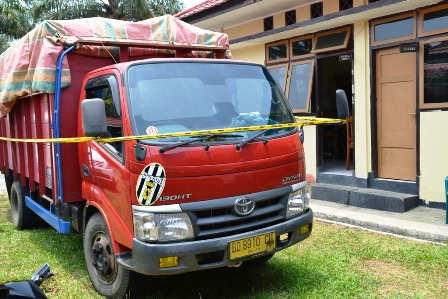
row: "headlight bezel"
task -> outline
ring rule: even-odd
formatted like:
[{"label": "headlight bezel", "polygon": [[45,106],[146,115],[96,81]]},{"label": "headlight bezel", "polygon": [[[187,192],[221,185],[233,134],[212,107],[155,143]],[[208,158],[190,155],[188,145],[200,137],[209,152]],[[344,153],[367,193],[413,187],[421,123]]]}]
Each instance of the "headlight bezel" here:
[{"label": "headlight bezel", "polygon": [[308,183],[303,187],[293,191],[289,194],[287,203],[286,212],[286,219],[290,219],[303,214],[308,211],[309,207],[309,201],[311,197],[311,187]]},{"label": "headlight bezel", "polygon": [[194,229],[190,217],[185,212],[165,213],[161,213],[133,210],[133,217],[134,237],[144,242],[159,243],[164,243],[168,242],[189,240],[194,238]]}]

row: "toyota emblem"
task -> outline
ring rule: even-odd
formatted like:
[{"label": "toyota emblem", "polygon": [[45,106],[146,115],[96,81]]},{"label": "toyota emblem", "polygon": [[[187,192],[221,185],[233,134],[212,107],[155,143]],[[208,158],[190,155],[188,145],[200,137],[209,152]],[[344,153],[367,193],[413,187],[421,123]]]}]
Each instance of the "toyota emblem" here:
[{"label": "toyota emblem", "polygon": [[245,197],[241,197],[243,198],[238,198],[235,202],[234,209],[237,214],[241,216],[246,216],[250,214],[255,208],[255,203],[253,199]]}]

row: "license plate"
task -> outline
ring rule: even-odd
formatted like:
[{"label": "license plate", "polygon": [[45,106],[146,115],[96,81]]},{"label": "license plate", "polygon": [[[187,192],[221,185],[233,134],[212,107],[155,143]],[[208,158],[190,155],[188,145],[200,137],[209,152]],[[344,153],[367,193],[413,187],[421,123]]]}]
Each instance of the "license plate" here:
[{"label": "license plate", "polygon": [[251,237],[235,241],[229,243],[229,247],[230,257],[231,260],[264,252],[271,252],[275,249],[276,243],[276,239],[275,232],[268,233]]}]

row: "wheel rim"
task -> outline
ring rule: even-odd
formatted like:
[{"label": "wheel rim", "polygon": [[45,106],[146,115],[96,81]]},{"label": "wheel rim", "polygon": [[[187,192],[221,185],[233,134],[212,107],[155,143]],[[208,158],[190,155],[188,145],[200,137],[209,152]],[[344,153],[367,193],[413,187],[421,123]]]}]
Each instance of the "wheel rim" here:
[{"label": "wheel rim", "polygon": [[106,234],[102,232],[98,232],[92,239],[93,243],[91,250],[92,258],[92,265],[93,265],[98,277],[105,283],[109,284],[113,283],[116,277],[117,273],[117,266],[115,257],[110,239]]}]

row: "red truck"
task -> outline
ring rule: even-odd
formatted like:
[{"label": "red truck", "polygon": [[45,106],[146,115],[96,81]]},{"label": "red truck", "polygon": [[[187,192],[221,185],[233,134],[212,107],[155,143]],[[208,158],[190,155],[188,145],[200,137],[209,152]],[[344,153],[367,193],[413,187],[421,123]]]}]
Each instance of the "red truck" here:
[{"label": "red truck", "polygon": [[[84,254],[88,272],[96,291],[110,298],[121,298],[128,292],[130,275],[133,271],[149,275],[166,275],[241,264],[263,264],[276,253],[309,237],[312,231],[313,215],[309,206],[310,188],[305,179],[305,162],[300,130],[294,126],[276,128],[268,125],[295,123],[294,116],[281,90],[265,67],[254,63],[226,59],[228,40],[225,34],[204,31],[168,16],[137,23],[131,23],[100,19],[44,22],[40,28],[0,56],[3,67],[0,111],[5,115],[0,122],[0,160],[10,199],[13,225],[18,229],[27,229],[44,220],[61,233],[77,232],[83,234]],[[26,46],[33,52],[27,66],[10,64]],[[31,46],[30,39],[41,43]],[[7,70],[17,72],[8,77]],[[26,87],[16,88],[19,82]]]}]

